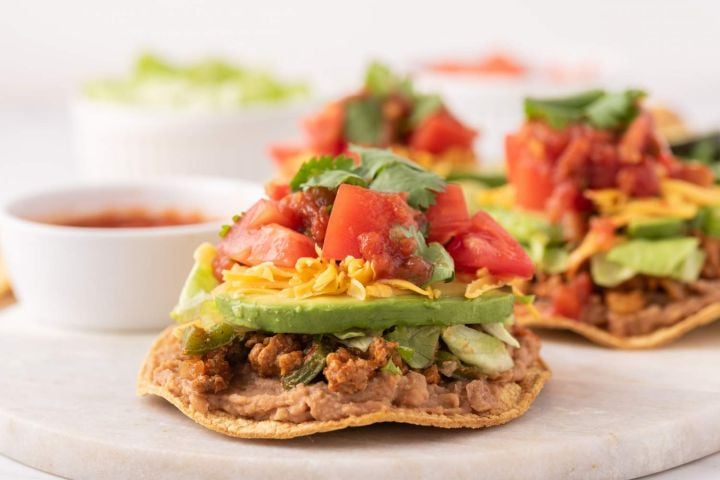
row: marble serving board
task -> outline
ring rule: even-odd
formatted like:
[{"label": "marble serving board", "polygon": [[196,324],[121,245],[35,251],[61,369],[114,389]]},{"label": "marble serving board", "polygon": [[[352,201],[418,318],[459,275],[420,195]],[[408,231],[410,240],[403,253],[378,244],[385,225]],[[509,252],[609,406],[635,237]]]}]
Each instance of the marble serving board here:
[{"label": "marble serving board", "polygon": [[146,334],[124,335],[73,333],[44,329],[29,322],[18,305],[0,311],[0,453],[42,470],[70,478],[145,479],[183,478],[254,479],[293,478],[393,479],[470,478],[517,479],[564,478],[593,479],[632,478],[668,469],[720,450],[720,323],[695,332],[675,344],[656,351],[630,352],[603,350],[565,333],[544,336],[543,354],[555,374],[529,412],[510,424],[485,430],[447,430],[397,425],[363,427],[287,441],[247,441],[227,438],[199,427],[161,399],[135,397],[136,371],[154,336]]}]

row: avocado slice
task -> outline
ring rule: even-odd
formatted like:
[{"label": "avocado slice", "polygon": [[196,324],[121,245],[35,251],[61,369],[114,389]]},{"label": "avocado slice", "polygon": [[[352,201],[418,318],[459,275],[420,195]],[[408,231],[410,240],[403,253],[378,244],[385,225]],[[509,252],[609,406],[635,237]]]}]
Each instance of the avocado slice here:
[{"label": "avocado slice", "polygon": [[405,295],[361,301],[347,296],[327,296],[304,299],[283,298],[276,295],[249,295],[235,298],[225,295],[217,295],[214,300],[225,321],[236,326],[276,333],[290,333],[321,334],[342,332],[352,329],[384,330],[394,326],[416,326],[496,323],[512,315],[515,298],[513,294],[493,291],[474,299],[467,299],[461,296],[445,296],[432,300],[416,295]]},{"label": "avocado slice", "polygon": [[683,236],[686,228],[684,220],[674,218],[657,218],[655,219],[633,220],[628,224],[627,229],[628,236],[635,238],[656,239]]}]

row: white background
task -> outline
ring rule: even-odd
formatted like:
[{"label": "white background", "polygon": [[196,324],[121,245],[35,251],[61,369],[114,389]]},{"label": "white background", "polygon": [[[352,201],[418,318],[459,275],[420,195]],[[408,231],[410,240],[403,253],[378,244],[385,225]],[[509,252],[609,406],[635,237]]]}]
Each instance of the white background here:
[{"label": "white background", "polygon": [[146,48],[183,59],[205,54],[219,54],[259,62],[320,80],[325,86],[349,83],[369,58],[380,57],[397,63],[425,59],[438,55],[474,54],[498,47],[507,49],[531,61],[593,61],[615,81],[644,86],[685,109],[705,110],[719,99],[720,62],[716,51],[720,42],[720,2],[709,0],[608,0],[588,2],[579,0],[425,1],[366,0],[353,2],[335,0],[277,1],[124,0],[111,2],[94,0],[1,0],[0,17],[0,104],[62,102],[78,81],[101,72],[122,72],[136,53]]}]

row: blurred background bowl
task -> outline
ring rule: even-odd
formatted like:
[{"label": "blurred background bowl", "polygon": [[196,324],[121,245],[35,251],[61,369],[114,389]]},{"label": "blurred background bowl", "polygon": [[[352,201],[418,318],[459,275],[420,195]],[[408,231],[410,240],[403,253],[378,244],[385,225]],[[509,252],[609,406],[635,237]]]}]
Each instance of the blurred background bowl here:
[{"label": "blurred background bowl", "polygon": [[96,179],[122,178],[129,179],[160,175],[191,175],[196,174],[237,177],[255,181],[265,181],[273,175],[274,165],[266,159],[269,145],[297,136],[299,119],[312,108],[311,102],[298,102],[282,105],[231,110],[158,109],[99,102],[81,98],[74,101],[71,108],[74,140],[77,154],[78,172],[87,178]]}]

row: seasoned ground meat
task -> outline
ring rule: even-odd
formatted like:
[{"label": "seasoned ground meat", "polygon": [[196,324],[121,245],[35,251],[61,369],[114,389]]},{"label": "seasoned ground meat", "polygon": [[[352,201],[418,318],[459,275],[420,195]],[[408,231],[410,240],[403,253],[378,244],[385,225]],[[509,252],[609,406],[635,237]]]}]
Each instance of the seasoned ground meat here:
[{"label": "seasoned ground meat", "polygon": [[326,366],[323,372],[328,383],[329,391],[349,394],[364,390],[367,386],[369,381],[379,369],[386,365],[397,347],[396,343],[386,341],[376,336],[369,348],[367,358],[352,353],[347,349],[341,347],[335,352],[328,355],[326,359]]},{"label": "seasoned ground meat", "polygon": [[428,384],[432,384],[436,385],[441,382],[441,377],[437,365],[432,365],[427,368],[422,372],[425,377]]},{"label": "seasoned ground meat", "polygon": [[[637,277],[615,289],[605,289],[602,296],[598,294],[592,295],[586,304],[578,321],[605,329],[613,335],[623,337],[649,334],[661,328],[669,327],[694,314],[711,304],[720,302],[720,280],[701,280],[687,284],[667,279],[656,279]],[[539,304],[548,306],[545,301]],[[637,290],[638,285],[643,289]]]},{"label": "seasoned ground meat", "polygon": [[271,377],[288,373],[298,367],[303,357],[302,348],[298,341],[297,336],[284,334],[279,334],[264,338],[261,342],[251,338],[250,342],[253,342],[248,358],[251,366],[259,375],[266,377]]},{"label": "seasoned ground meat", "polygon": [[[150,381],[164,388],[199,412],[218,411],[241,418],[289,422],[328,421],[382,411],[397,407],[423,412],[447,415],[490,412],[506,410],[521,392],[531,368],[539,370],[537,337],[524,328],[516,328],[513,332],[522,346],[511,351],[517,365],[505,375],[494,378],[481,378],[473,380],[455,379],[439,376],[437,367],[430,367],[421,372],[410,370],[404,364],[405,373],[397,374],[381,369],[396,352],[396,344],[377,339],[366,354],[344,347],[329,355],[339,362],[333,374],[347,376],[345,387],[333,390],[321,375],[315,382],[285,390],[277,377],[263,377],[238,351],[269,349],[290,343],[278,335],[252,334],[230,347],[224,347],[207,356],[190,358],[182,354],[178,338],[169,334],[158,347],[147,368]],[[350,360],[373,367],[372,371],[358,381],[345,367]],[[308,344],[310,339],[302,335],[286,335],[294,338],[297,344]],[[275,356],[278,363],[296,356],[293,351]],[[346,387],[362,382],[365,387],[357,391]]]},{"label": "seasoned ground meat", "polygon": [[189,381],[194,391],[202,393],[216,393],[226,389],[232,376],[232,371],[228,359],[228,348],[224,347],[199,357],[190,357],[185,359],[180,363],[179,370],[181,377]]}]

